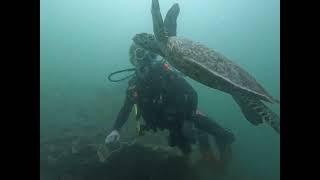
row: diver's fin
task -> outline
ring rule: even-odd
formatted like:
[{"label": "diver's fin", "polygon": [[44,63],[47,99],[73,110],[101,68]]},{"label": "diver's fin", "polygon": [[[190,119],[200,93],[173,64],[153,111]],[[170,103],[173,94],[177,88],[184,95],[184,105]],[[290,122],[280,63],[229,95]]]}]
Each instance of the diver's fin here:
[{"label": "diver's fin", "polygon": [[164,27],[165,27],[169,37],[172,36],[176,36],[177,28],[177,18],[179,14],[180,10],[178,3],[175,3],[168,11],[165,18],[164,23]]},{"label": "diver's fin", "polygon": [[246,119],[254,125],[258,125],[264,122],[270,125],[276,132],[280,133],[280,117],[275,113],[268,107],[260,101],[259,100],[244,96],[238,95],[233,95],[233,97],[237,104],[239,105],[242,112]]}]

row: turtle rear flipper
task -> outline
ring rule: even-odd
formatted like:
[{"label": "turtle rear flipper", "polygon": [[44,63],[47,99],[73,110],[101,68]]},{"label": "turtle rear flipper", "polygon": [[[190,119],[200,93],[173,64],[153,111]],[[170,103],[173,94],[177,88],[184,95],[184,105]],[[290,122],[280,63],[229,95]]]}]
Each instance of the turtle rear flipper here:
[{"label": "turtle rear flipper", "polygon": [[164,23],[164,28],[165,28],[167,32],[169,37],[172,36],[176,36],[177,28],[177,18],[179,14],[180,10],[178,3],[175,3],[168,11],[165,18]]},{"label": "turtle rear flipper", "polygon": [[280,133],[280,120],[279,116],[259,100],[243,96],[237,95],[233,95],[234,100],[235,100],[240,107],[241,111],[248,121],[254,125],[258,125],[263,123],[264,122],[270,125],[276,132]]}]

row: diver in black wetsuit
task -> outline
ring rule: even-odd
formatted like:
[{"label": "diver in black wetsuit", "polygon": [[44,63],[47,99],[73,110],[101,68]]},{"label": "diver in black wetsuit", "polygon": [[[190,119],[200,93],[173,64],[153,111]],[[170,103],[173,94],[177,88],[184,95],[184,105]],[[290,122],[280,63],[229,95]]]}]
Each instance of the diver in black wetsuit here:
[{"label": "diver in black wetsuit", "polygon": [[208,158],[212,160],[217,160],[210,148],[210,144],[208,140],[208,134],[214,136],[221,155],[227,159],[230,154],[230,144],[234,141],[234,137],[232,133],[224,129],[211,119],[200,113],[197,109],[198,101],[196,92],[188,82],[177,72],[169,68],[168,64],[156,60],[157,55],[147,51],[133,44],[130,49],[130,60],[136,69],[136,74],[129,82],[125,100],[115,122],[111,133],[106,137],[106,144],[119,140],[120,136],[119,132],[121,128],[127,120],[132,109],[135,103],[138,108],[138,116],[142,116],[145,122],[142,130],[152,130],[156,131],[165,129],[169,129],[169,137],[168,142],[170,146],[177,146],[187,156],[191,151],[191,144],[198,142],[200,147],[200,151],[204,158]]}]

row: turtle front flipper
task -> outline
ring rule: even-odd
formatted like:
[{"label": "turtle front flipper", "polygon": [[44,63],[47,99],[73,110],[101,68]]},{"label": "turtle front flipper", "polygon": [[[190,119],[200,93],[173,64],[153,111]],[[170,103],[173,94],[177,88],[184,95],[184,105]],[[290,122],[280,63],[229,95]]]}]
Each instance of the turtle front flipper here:
[{"label": "turtle front flipper", "polygon": [[168,11],[165,18],[164,23],[164,28],[167,30],[169,38],[171,36],[176,36],[177,28],[177,18],[179,14],[180,10],[178,3],[175,3]]},{"label": "turtle front flipper", "polygon": [[279,116],[275,113],[273,111],[260,101],[256,99],[244,96],[238,95],[233,95],[233,97],[236,102],[240,107],[241,111],[248,121],[254,125],[258,125],[263,123],[264,122],[268,124],[278,133],[280,133],[280,120]]},{"label": "turtle front flipper", "polygon": [[164,24],[160,10],[160,8],[158,0],[152,0],[152,4],[151,11],[153,23],[153,28],[154,34],[157,40],[161,42],[167,42],[165,41],[169,38],[168,37],[167,33],[164,27]]}]

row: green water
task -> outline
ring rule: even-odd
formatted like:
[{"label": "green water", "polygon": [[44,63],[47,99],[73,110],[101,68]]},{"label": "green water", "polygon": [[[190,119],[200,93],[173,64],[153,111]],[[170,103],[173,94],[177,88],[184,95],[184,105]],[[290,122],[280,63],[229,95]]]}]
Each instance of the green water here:
[{"label": "green water", "polygon": [[[63,128],[75,128],[83,124],[96,125],[107,134],[115,118],[123,100],[127,82],[111,83],[105,80],[106,74],[116,70],[131,67],[128,58],[128,50],[134,34],[142,32],[152,32],[152,25],[150,9],[152,0],[41,0],[40,18],[41,64],[41,137],[55,136]],[[180,14],[178,18],[178,35],[200,42],[222,53],[248,71],[276,98],[280,98],[280,2],[275,0],[159,0],[163,16],[173,3],[178,2],[180,6]],[[255,127],[245,120],[239,108],[230,96],[219,91],[211,89],[189,79],[199,96],[199,107],[205,112],[216,119],[219,123],[233,131],[237,137],[234,147],[234,169],[248,175],[249,179],[264,179],[269,180],[280,179],[280,137],[272,128],[266,125]],[[271,108],[280,115],[280,105],[272,105]],[[83,112],[89,117],[86,121],[79,118]]]}]

